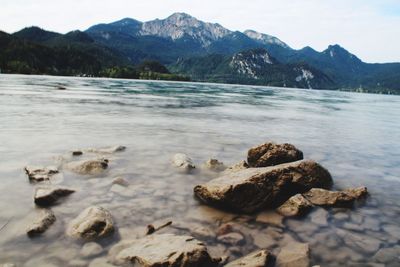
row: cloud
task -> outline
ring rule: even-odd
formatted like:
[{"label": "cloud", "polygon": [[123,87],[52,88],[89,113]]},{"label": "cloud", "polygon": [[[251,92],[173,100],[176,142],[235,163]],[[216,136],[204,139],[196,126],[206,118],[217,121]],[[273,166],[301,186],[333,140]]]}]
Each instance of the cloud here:
[{"label": "cloud", "polygon": [[400,61],[400,2],[396,0],[298,0],[251,0],[247,1],[231,0],[167,0],[151,0],[143,1],[121,0],[90,0],[70,1],[38,0],[34,1],[16,0],[5,0],[0,10],[0,28],[9,32],[13,32],[27,26],[36,25],[49,30],[65,32],[76,29],[83,30],[94,24],[102,22],[109,22],[126,17],[131,17],[144,21],[156,18],[164,18],[174,12],[186,12],[205,21],[217,22],[230,29],[235,30],[253,29],[276,36],[295,48],[301,48],[305,46],[311,46],[318,50],[323,50],[330,44],[338,43],[366,61],[371,62],[379,62]]}]

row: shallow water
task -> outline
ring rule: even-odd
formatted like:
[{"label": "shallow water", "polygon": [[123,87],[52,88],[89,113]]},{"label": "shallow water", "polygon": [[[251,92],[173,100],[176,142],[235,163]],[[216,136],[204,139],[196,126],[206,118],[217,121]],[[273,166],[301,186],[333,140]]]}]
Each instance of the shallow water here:
[{"label": "shallow water", "polygon": [[[399,254],[383,257],[384,248],[397,248],[400,243],[400,129],[399,125],[400,97],[339,92],[284,89],[248,86],[77,78],[11,75],[0,75],[0,227],[5,226],[0,231],[0,262],[13,262],[20,266],[89,266],[93,259],[98,258],[97,264],[106,257],[108,249],[119,240],[144,235],[146,224],[160,224],[173,220],[173,226],[162,230],[167,232],[191,234],[206,243],[215,253],[238,257],[260,247],[267,247],[277,253],[282,246],[293,240],[310,243],[312,263],[324,266],[364,266],[368,263],[386,262],[386,266],[400,266]],[[193,186],[219,176],[200,167],[208,158],[218,158],[228,166],[246,158],[247,149],[264,141],[291,142],[302,150],[307,158],[316,160],[331,171],[337,189],[364,185],[368,187],[371,195],[366,202],[353,210],[319,209],[300,220],[286,219],[280,227],[255,221],[255,216],[241,216],[219,212],[198,203],[193,197]],[[103,176],[87,177],[63,171],[61,184],[78,190],[52,209],[57,217],[56,223],[41,237],[30,239],[25,235],[25,228],[37,212],[32,197],[36,185],[30,184],[23,170],[26,165],[57,165],[62,160],[68,160],[71,150],[124,144],[128,149],[124,152],[109,155],[110,167]],[[94,204],[103,206],[111,211],[118,230],[113,236],[100,241],[104,249],[103,253],[90,259],[79,254],[83,243],[65,237],[65,226],[84,209]],[[239,227],[246,240],[236,247],[219,241],[213,235],[220,225],[232,221]],[[188,153],[199,167],[192,175],[181,173],[171,165],[171,157],[178,152]],[[132,184],[127,188],[112,186],[111,181],[120,175]],[[57,85],[65,86],[67,90],[56,90]],[[97,154],[89,154],[84,157],[95,158]]]}]

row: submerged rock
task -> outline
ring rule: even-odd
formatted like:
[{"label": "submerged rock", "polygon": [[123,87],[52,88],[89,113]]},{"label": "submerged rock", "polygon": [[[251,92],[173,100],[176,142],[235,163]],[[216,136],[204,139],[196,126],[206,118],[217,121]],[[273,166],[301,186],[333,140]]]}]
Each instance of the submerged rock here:
[{"label": "submerged rock", "polygon": [[119,185],[124,187],[128,187],[129,186],[129,182],[122,177],[117,177],[113,179],[112,184],[115,185]]},{"label": "submerged rock", "polygon": [[59,173],[59,170],[55,167],[36,167],[28,166],[24,168],[24,169],[30,180],[30,181],[35,182],[40,182],[50,180],[51,177],[55,174]]},{"label": "submerged rock", "polygon": [[85,258],[88,258],[96,256],[102,253],[103,251],[103,247],[98,244],[94,242],[91,242],[84,244],[80,252],[80,255]]},{"label": "submerged rock", "polygon": [[359,188],[343,190],[344,191],[331,191],[319,188],[314,188],[303,194],[304,197],[313,204],[319,206],[335,207],[340,206],[346,206],[351,205],[354,201],[366,196],[368,192],[366,187],[359,187]]},{"label": "submerged rock", "polygon": [[332,183],[332,179],[328,171],[314,161],[299,161],[291,163],[283,164],[277,166],[261,168],[251,168],[231,173],[226,174],[207,183],[202,185],[197,185],[194,189],[195,195],[202,201],[206,203],[220,208],[232,210],[238,212],[251,213],[263,208],[272,206],[282,199],[287,199],[295,194],[304,192],[314,187],[329,188]]},{"label": "submerged rock", "polygon": [[173,158],[173,165],[177,167],[186,170],[194,169],[195,167],[194,163],[193,163],[192,159],[185,154],[181,153],[177,153],[179,154],[175,154]]},{"label": "submerged rock", "polygon": [[54,214],[51,210],[45,209],[44,208],[41,212],[40,216],[28,227],[26,231],[28,236],[31,237],[44,233],[56,220],[56,218]]},{"label": "submerged rock", "polygon": [[103,173],[108,167],[108,160],[106,159],[98,159],[96,160],[90,160],[84,161],[72,162],[66,165],[67,169],[78,174],[85,175],[97,175]]},{"label": "submerged rock", "polygon": [[229,167],[222,172],[222,174],[227,174],[232,173],[249,168],[248,163],[247,165],[246,161],[241,161]]},{"label": "submerged rock", "polygon": [[67,230],[67,235],[72,237],[79,238],[87,240],[91,240],[103,237],[108,235],[114,231],[114,226],[112,217],[109,211],[101,207],[93,206],[86,209],[76,218],[69,223]]},{"label": "submerged rock", "polygon": [[43,206],[49,206],[55,204],[59,199],[67,196],[75,192],[74,190],[66,188],[54,187],[40,187],[36,189],[34,196],[34,201],[36,205]]},{"label": "submerged rock", "polygon": [[299,150],[294,146],[286,143],[284,144],[266,143],[252,148],[248,152],[247,161],[250,167],[266,167],[271,166],[297,161],[303,159],[303,152]]},{"label": "submerged rock", "polygon": [[281,250],[277,256],[276,265],[278,267],[309,267],[310,265],[310,258],[309,260],[310,250],[309,245],[305,243],[300,243],[292,242],[294,243],[290,243],[281,249]]},{"label": "submerged rock", "polygon": [[135,264],[144,267],[156,267],[160,266],[171,267],[175,266],[186,267],[210,267],[217,266],[218,262],[210,256],[205,245],[194,238],[190,236],[179,236],[171,234],[157,234],[131,241],[126,241],[116,245],[110,250],[110,256],[112,261],[116,264],[132,264],[136,266]]},{"label": "submerged rock", "polygon": [[287,201],[277,208],[277,212],[286,217],[299,216],[303,215],[312,208],[313,205],[305,198],[300,194],[296,194],[298,195],[293,196],[287,200]]},{"label": "submerged rock", "polygon": [[225,265],[225,267],[265,267],[273,261],[273,257],[271,253],[265,249],[261,249],[263,250],[256,251],[248,255],[231,262]]},{"label": "submerged rock", "polygon": [[85,150],[88,152],[94,153],[107,154],[112,154],[117,152],[121,152],[126,150],[126,147],[124,146],[119,145],[117,146],[108,147],[102,148],[92,148]]},{"label": "submerged rock", "polygon": [[264,223],[273,225],[279,227],[283,227],[283,216],[279,214],[272,210],[268,210],[270,211],[264,211],[258,214],[256,218],[256,222]]},{"label": "submerged rock", "polygon": [[223,162],[221,162],[216,159],[208,159],[210,160],[206,161],[205,166],[207,169],[218,172],[221,171],[225,170],[226,168]]}]

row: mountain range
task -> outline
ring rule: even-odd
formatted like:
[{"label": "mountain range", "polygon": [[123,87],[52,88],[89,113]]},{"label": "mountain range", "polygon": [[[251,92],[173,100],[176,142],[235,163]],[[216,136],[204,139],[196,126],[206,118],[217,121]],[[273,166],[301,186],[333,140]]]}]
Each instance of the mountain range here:
[{"label": "mountain range", "polygon": [[400,93],[400,63],[372,64],[366,63],[338,45],[332,45],[320,53],[308,46],[298,51],[276,37],[251,30],[242,32],[229,30],[219,24],[204,22],[184,13],[175,13],[165,19],[142,22],[129,18],[110,23],[97,24],[84,31],[73,31],[66,34],[61,34],[44,30],[37,27],[29,27],[12,34],[0,32],[0,67],[3,72],[36,73],[42,74],[104,76],[109,68],[125,68],[138,65],[144,61],[156,61],[168,67],[170,72],[186,76],[195,81],[204,81],[302,88],[354,90],[387,93]]}]

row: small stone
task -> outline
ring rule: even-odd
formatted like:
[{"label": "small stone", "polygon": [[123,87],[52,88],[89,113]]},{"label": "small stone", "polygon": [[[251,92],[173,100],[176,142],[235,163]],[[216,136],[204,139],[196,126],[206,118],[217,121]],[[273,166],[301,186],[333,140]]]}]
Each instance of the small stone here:
[{"label": "small stone", "polygon": [[126,150],[126,147],[124,146],[119,145],[115,146],[102,148],[92,148],[85,150],[88,152],[93,153],[108,154],[112,154],[118,152],[122,152]]},{"label": "small stone", "polygon": [[115,267],[115,265],[110,264],[107,259],[108,258],[97,258],[93,260],[92,260],[89,265],[88,267]]},{"label": "small stone", "polygon": [[257,215],[256,220],[257,222],[269,224],[280,227],[283,227],[283,219],[284,217],[278,213],[274,211],[264,211],[266,212],[262,212]]},{"label": "small stone", "polygon": [[299,150],[294,146],[290,144],[284,144],[266,143],[259,146],[251,148],[248,152],[247,161],[250,167],[266,167],[271,166],[297,161],[303,159],[303,152]]},{"label": "small stone", "polygon": [[312,204],[300,194],[297,194],[289,199],[279,207],[277,208],[277,212],[286,217],[301,216],[303,215],[312,208]]},{"label": "small stone", "polygon": [[28,177],[31,182],[39,182],[46,181],[50,180],[51,177],[56,174],[59,173],[58,169],[55,167],[36,167],[28,166],[24,168],[24,169]]},{"label": "small stone", "polygon": [[119,177],[117,177],[113,179],[112,184],[120,185],[121,186],[125,187],[129,186],[129,182],[124,179],[125,178]]},{"label": "small stone", "polygon": [[179,154],[175,154],[173,158],[173,165],[177,167],[186,170],[194,169],[195,168],[195,164],[194,166],[192,159],[185,154],[181,153],[177,153]]},{"label": "small stone", "polygon": [[218,172],[225,170],[226,168],[224,164],[216,159],[210,159],[205,163],[205,167],[210,170]]},{"label": "small stone", "polygon": [[79,156],[83,155],[83,152],[81,151],[72,151],[72,155],[75,156]]},{"label": "small stone", "polygon": [[232,232],[227,234],[218,236],[217,240],[225,244],[234,246],[239,245],[243,245],[245,242],[245,240],[242,234],[236,232]]},{"label": "small stone", "polygon": [[326,226],[328,223],[328,221],[327,221],[329,213],[325,210],[321,208],[319,208],[311,214],[311,222],[312,222],[318,225],[322,226]]},{"label": "small stone", "polygon": [[40,211],[40,215],[37,219],[33,224],[29,226],[26,232],[29,237],[33,237],[40,234],[44,233],[56,220],[56,218],[54,214],[51,210],[45,209]]},{"label": "small stone", "polygon": [[100,160],[95,160],[81,161],[68,163],[66,166],[67,169],[78,174],[85,175],[96,175],[100,174],[104,172],[104,170],[108,168],[108,160],[106,159],[102,159]]},{"label": "small stone", "polygon": [[66,188],[56,187],[40,187],[36,189],[34,196],[34,201],[36,205],[43,206],[49,206],[55,204],[58,200],[71,194],[75,192],[74,190]]},{"label": "small stone", "polygon": [[273,257],[271,253],[265,249],[261,249],[263,250],[256,251],[248,255],[231,262],[225,265],[225,267],[263,267],[267,266],[273,261]]},{"label": "small stone", "polygon": [[343,190],[344,191],[331,191],[320,188],[313,188],[307,192],[302,195],[313,204],[319,206],[335,207],[348,206],[353,204],[356,200],[366,196],[368,192],[366,187],[359,187],[359,188]]},{"label": "small stone", "polygon": [[98,244],[94,242],[85,243],[80,252],[80,255],[86,258],[97,256],[103,252],[103,248]]},{"label": "small stone", "polygon": [[310,250],[309,245],[305,243],[291,243],[286,246],[282,248],[282,249],[277,256],[276,265],[278,267],[309,267],[310,265],[310,258],[309,260]]},{"label": "small stone", "polygon": [[340,230],[338,230],[338,234],[342,237],[345,243],[345,244],[358,251],[362,253],[376,253],[380,247],[382,243],[381,241],[370,236],[369,236],[362,234],[358,234],[351,232]]}]

